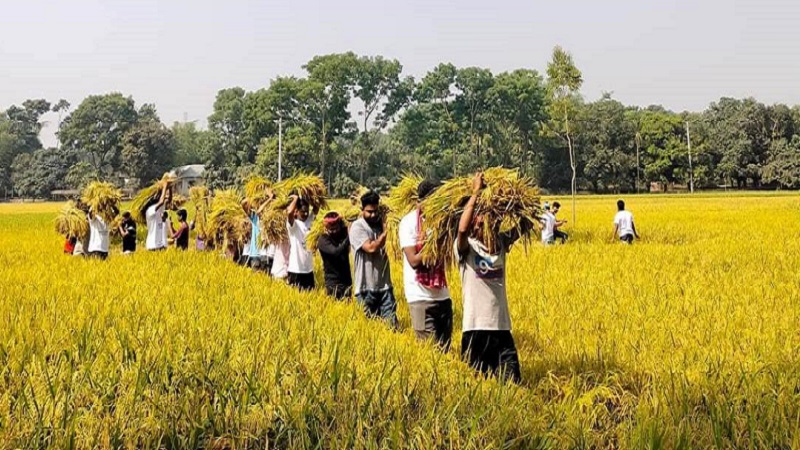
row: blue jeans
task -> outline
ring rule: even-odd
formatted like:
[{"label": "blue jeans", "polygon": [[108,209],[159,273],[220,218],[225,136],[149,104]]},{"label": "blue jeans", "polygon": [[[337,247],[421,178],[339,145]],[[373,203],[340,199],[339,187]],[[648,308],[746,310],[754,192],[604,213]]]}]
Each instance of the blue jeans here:
[{"label": "blue jeans", "polygon": [[394,329],[398,328],[398,323],[396,313],[397,306],[392,287],[382,291],[366,291],[356,294],[356,299],[363,308],[366,315],[371,318],[379,317],[388,322]]}]

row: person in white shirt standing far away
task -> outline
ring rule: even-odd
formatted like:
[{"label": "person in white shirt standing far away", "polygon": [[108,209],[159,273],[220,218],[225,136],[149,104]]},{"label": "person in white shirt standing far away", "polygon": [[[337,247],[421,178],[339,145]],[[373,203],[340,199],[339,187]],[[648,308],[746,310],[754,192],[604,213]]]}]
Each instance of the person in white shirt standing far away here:
[{"label": "person in white shirt standing far away", "polygon": [[426,237],[419,234],[422,221],[422,212],[419,203],[435,191],[442,184],[437,180],[426,179],[420,183],[417,190],[419,200],[415,209],[402,218],[399,225],[399,242],[403,252],[403,275],[405,295],[409,308],[413,328],[418,339],[423,340],[432,339],[445,353],[449,351],[451,344],[453,324],[453,308],[443,266],[429,267],[423,264],[420,253]]},{"label": "person in white shirt standing far away", "polygon": [[165,210],[165,206],[167,199],[169,187],[169,183],[165,183],[162,189],[160,196],[152,198],[147,206],[145,215],[147,226],[146,249],[149,251],[162,250],[166,248],[167,243],[164,239],[164,223],[162,219]]},{"label": "person in white shirt standing far away", "polygon": [[622,200],[618,200],[617,203],[618,211],[614,218],[614,233],[612,237],[612,242],[619,236],[620,241],[626,244],[632,244],[635,236],[636,240],[640,238],[636,230],[632,213],[626,210],[625,209],[625,202]]},{"label": "person in white shirt standing far away", "polygon": [[545,202],[543,207],[544,211],[540,219],[542,225],[541,238],[542,245],[551,245],[555,243],[555,235],[556,219],[551,210],[549,202]]},{"label": "person in white shirt standing far away", "polygon": [[90,234],[88,248],[88,252],[90,256],[104,260],[108,257],[109,251],[109,227],[105,220],[90,208],[88,215]]}]

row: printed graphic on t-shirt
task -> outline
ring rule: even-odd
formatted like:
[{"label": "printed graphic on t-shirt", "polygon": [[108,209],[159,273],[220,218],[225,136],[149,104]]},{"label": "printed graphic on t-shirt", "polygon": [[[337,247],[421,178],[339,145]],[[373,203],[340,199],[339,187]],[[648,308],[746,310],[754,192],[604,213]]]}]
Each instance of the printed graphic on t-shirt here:
[{"label": "printed graphic on t-shirt", "polygon": [[504,273],[504,267],[498,264],[500,258],[492,258],[484,257],[479,254],[475,253],[474,265],[477,278],[482,279],[495,279],[502,278]]}]

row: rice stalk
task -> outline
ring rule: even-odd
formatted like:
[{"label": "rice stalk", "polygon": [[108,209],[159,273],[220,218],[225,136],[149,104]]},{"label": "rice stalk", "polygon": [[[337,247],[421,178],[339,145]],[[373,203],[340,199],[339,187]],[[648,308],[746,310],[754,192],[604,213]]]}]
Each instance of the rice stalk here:
[{"label": "rice stalk", "polygon": [[75,202],[69,200],[61,209],[54,220],[56,232],[68,238],[74,237],[80,239],[85,239],[89,234],[89,228],[86,214],[76,206]]},{"label": "rice stalk", "polygon": [[82,192],[81,201],[89,207],[92,212],[100,216],[107,223],[111,223],[119,212],[119,208],[122,198],[122,193],[112,183],[95,181],[86,186]]}]

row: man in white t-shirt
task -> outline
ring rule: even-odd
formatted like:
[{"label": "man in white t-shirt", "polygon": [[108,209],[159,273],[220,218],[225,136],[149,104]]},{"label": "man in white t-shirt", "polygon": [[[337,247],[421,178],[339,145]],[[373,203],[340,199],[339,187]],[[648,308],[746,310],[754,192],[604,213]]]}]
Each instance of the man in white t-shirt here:
[{"label": "man in white t-shirt", "polygon": [[544,211],[540,219],[540,223],[542,224],[541,239],[542,244],[547,245],[551,245],[555,243],[555,235],[556,219],[551,211],[549,202],[545,202],[543,207]]},{"label": "man in white t-shirt", "polygon": [[88,214],[89,226],[90,233],[88,246],[87,250],[89,255],[104,260],[108,257],[109,247],[109,227],[102,217],[90,210]]},{"label": "man in white t-shirt", "polygon": [[[413,328],[418,339],[424,340],[433,339],[444,352],[448,352],[451,344],[453,321],[453,312],[452,303],[446,280],[444,267],[429,268],[423,264],[420,253],[425,240],[420,234],[422,216],[419,201],[416,208],[402,218],[399,225],[399,242],[403,252],[403,275],[405,296],[408,303]],[[420,203],[442,184],[437,180],[425,179],[419,185],[417,191]]]},{"label": "man in white t-shirt", "polygon": [[614,232],[612,236],[612,241],[619,237],[620,241],[626,244],[633,244],[634,237],[639,240],[639,236],[636,230],[632,213],[626,210],[625,209],[625,202],[622,200],[618,200],[617,203],[618,211],[614,218]]},{"label": "man in white t-shirt", "polygon": [[165,183],[159,196],[151,199],[145,210],[145,215],[147,228],[146,249],[150,251],[161,250],[166,248],[167,243],[164,239],[164,223],[163,219],[164,210],[167,199],[169,184]]},{"label": "man in white t-shirt", "polygon": [[309,213],[309,203],[293,194],[292,200],[287,210],[287,223],[289,239],[289,249],[288,272],[287,280],[288,284],[296,287],[302,291],[313,290],[315,286],[314,273],[314,260],[313,255],[307,248],[306,239],[314,220],[314,215]]}]

